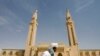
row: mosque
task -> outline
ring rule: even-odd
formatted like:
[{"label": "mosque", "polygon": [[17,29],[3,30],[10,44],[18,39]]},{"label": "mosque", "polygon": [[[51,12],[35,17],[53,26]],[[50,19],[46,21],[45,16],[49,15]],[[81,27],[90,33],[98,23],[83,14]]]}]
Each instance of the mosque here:
[{"label": "mosque", "polygon": [[[32,19],[29,25],[29,27],[28,36],[26,41],[26,45],[25,49],[2,49],[1,53],[0,51],[0,56],[41,56],[42,53],[49,48],[50,44],[43,44],[35,45],[36,35],[38,23],[37,24],[37,20],[38,14],[36,9],[35,13],[33,13]],[[68,35],[69,45],[67,46],[64,44],[58,43],[57,52],[55,52],[56,56],[100,56],[100,49],[79,49],[78,43],[75,32],[75,28],[74,23],[72,19],[71,15],[69,11],[67,11],[66,16],[66,25],[68,33]]]}]

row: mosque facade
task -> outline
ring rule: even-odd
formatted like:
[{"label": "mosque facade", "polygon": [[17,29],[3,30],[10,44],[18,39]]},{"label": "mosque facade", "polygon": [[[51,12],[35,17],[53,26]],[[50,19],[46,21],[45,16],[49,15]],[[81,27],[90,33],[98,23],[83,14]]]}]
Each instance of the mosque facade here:
[{"label": "mosque facade", "polygon": [[[32,19],[29,25],[28,37],[27,37],[25,49],[2,49],[1,53],[0,51],[0,56],[41,56],[43,52],[49,48],[50,44],[45,44],[45,43],[37,45],[35,44],[36,36],[37,29],[38,23],[37,21],[38,17],[37,19],[38,15],[37,11],[36,9],[35,13],[33,13]],[[76,34],[75,29],[74,23],[71,16],[71,15],[69,11],[67,11],[66,16],[66,25],[67,29],[66,29],[68,32],[68,36],[69,44],[67,47],[66,45],[62,43],[58,43],[57,52],[55,52],[56,56],[100,56],[100,49],[81,49],[79,48],[77,38],[75,32]]]}]

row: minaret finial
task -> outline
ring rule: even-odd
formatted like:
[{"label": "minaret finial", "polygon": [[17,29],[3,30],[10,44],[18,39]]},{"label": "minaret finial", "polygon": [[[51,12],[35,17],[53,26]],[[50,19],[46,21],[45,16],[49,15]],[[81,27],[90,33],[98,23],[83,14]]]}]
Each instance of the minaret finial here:
[{"label": "minaret finial", "polygon": [[37,19],[37,17],[38,9],[37,11],[36,9],[34,13],[33,11],[33,16],[31,17]]},{"label": "minaret finial", "polygon": [[67,15],[65,16],[70,17],[71,17],[69,9],[67,11]]},{"label": "minaret finial", "polygon": [[66,17],[67,22],[72,22],[72,18],[70,12],[69,8],[68,10],[67,8]]}]

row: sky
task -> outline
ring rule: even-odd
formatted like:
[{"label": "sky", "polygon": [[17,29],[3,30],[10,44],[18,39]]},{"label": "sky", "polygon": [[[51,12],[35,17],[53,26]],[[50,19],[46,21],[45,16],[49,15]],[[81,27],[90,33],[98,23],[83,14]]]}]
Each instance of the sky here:
[{"label": "sky", "polygon": [[68,38],[66,26],[66,10],[69,9],[73,20],[75,24],[75,29],[79,46],[80,49],[100,49],[100,16],[100,0],[0,0],[0,48],[2,49],[6,48],[19,49],[24,49],[25,47],[25,43],[26,41],[29,28],[29,23],[30,23],[33,12],[37,9],[38,11],[38,26],[36,38],[36,43],[37,45],[41,43],[50,43],[54,42],[63,43],[66,45],[68,45]]}]

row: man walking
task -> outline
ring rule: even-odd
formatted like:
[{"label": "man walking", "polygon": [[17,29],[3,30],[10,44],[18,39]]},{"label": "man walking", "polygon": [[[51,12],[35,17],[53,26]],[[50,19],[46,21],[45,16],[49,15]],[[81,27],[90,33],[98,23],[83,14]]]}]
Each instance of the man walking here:
[{"label": "man walking", "polygon": [[51,45],[49,49],[43,52],[42,56],[55,56],[55,53],[57,49],[58,45],[58,43],[51,43]]}]

